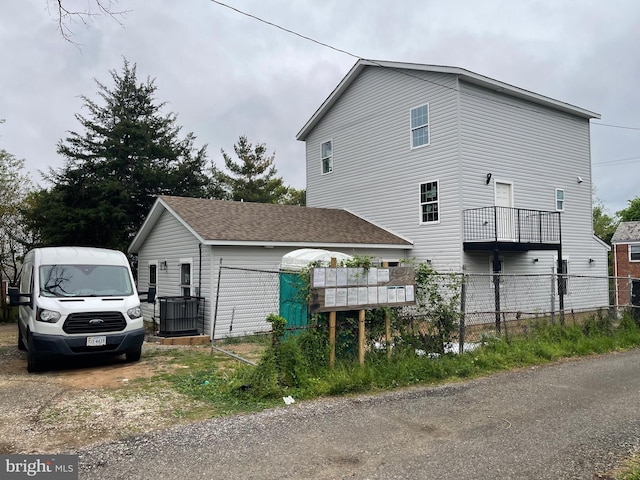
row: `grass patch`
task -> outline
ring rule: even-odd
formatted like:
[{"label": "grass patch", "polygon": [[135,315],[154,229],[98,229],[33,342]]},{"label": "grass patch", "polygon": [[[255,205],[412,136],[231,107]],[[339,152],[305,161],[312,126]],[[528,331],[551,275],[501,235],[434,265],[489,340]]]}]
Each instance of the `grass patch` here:
[{"label": "grass patch", "polygon": [[[525,334],[508,338],[487,337],[477,349],[464,354],[420,355],[412,348],[397,349],[389,360],[385,352],[372,349],[366,356],[366,362],[362,367],[351,359],[338,359],[334,370],[328,369],[328,347],[325,333],[314,331],[275,340],[271,338],[257,367],[248,366],[204,349],[175,349],[150,352],[151,356],[158,355],[167,356],[170,363],[180,367],[152,377],[151,382],[162,382],[201,405],[194,414],[210,417],[240,412],[256,411],[283,404],[282,397],[291,395],[298,400],[327,396],[377,392],[414,385],[425,385],[489,375],[495,372],[553,362],[562,358],[576,357],[636,347],[640,345],[640,327],[630,318],[626,317],[614,324],[609,318],[590,318],[582,324],[562,327],[541,322],[532,326]],[[190,415],[188,412],[175,411],[177,416]]]},{"label": "grass patch", "polygon": [[615,472],[614,473],[614,478],[617,480],[640,480],[640,457],[636,455],[628,459],[623,467]]}]

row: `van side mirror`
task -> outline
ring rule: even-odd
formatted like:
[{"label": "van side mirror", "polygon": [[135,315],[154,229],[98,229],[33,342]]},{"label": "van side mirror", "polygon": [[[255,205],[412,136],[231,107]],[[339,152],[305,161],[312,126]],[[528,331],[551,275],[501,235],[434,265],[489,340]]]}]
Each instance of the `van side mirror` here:
[{"label": "van side mirror", "polygon": [[[31,294],[21,294],[18,287],[8,287],[9,306],[14,307],[22,305],[31,305]],[[27,301],[21,301],[21,297],[27,297],[30,299]]]},{"label": "van side mirror", "polygon": [[156,295],[156,287],[152,287],[150,286],[148,291],[147,294],[147,302],[150,303],[154,303]]}]

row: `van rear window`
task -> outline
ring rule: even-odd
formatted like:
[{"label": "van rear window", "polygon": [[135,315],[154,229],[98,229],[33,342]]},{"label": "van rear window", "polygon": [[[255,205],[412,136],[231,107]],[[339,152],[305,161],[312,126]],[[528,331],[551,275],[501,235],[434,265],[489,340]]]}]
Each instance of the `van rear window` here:
[{"label": "van rear window", "polygon": [[97,297],[120,296],[128,296],[133,294],[133,288],[130,278],[129,271],[125,266],[102,265],[42,265],[39,270],[40,295],[48,297],[82,297],[93,296]]}]

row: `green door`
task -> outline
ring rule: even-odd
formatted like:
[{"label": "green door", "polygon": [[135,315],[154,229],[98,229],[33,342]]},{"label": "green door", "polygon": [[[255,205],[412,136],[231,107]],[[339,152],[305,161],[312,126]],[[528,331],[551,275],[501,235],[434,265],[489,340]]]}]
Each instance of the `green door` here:
[{"label": "green door", "polygon": [[280,315],[287,320],[286,329],[301,329],[306,328],[308,320],[308,313],[307,284],[303,276],[299,274],[291,272],[280,272],[280,284],[279,301]]}]

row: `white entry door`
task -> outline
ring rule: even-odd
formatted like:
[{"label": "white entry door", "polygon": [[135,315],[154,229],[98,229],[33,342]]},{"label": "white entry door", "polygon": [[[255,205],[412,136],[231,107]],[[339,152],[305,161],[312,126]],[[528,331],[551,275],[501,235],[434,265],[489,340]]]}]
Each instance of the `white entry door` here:
[{"label": "white entry door", "polygon": [[510,183],[495,181],[495,204],[497,208],[496,217],[497,224],[496,227],[497,236],[499,240],[515,240],[515,214],[513,208],[513,185]]}]

